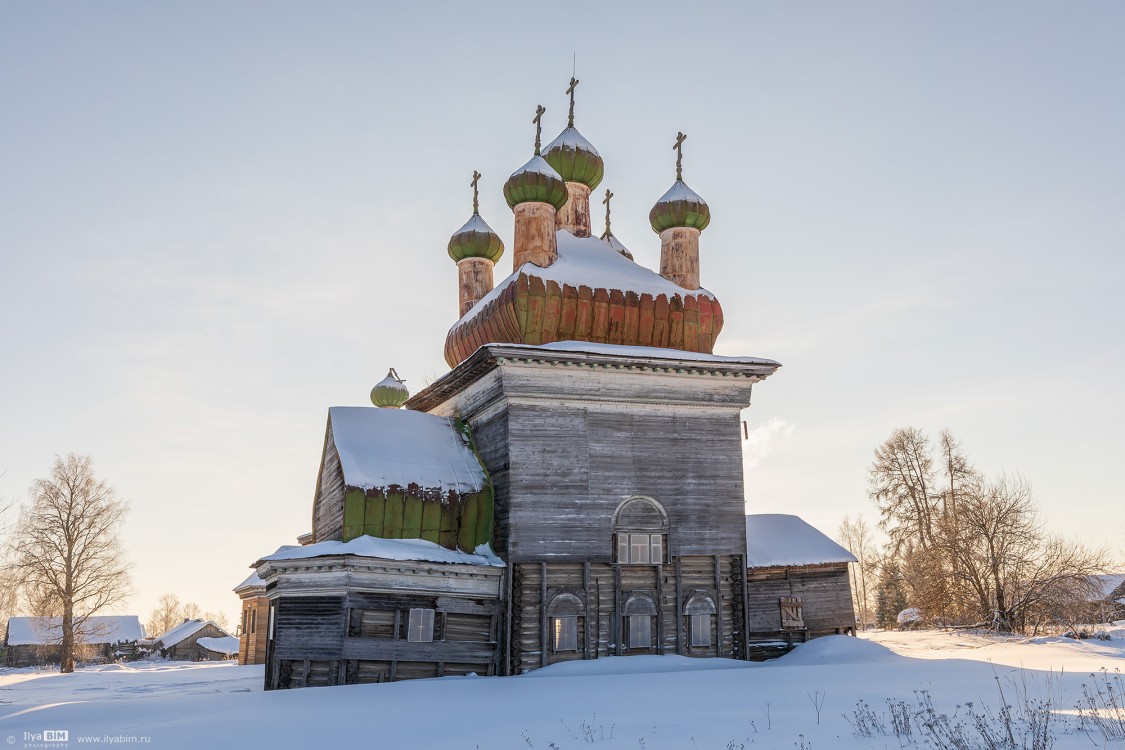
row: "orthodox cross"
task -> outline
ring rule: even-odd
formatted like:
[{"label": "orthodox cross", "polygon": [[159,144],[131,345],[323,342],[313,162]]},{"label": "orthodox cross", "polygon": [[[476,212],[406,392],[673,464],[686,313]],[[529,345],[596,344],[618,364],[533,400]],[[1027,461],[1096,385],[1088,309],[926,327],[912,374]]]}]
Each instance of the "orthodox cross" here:
[{"label": "orthodox cross", "polygon": [[672,148],[677,151],[676,170],[676,180],[682,180],[682,145],[687,137],[682,131],[677,134],[675,145]]},{"label": "orthodox cross", "polygon": [[579,84],[579,80],[572,76],[570,80],[570,84],[566,92],[570,97],[570,101],[568,121],[568,127],[573,127],[574,123],[574,94],[576,86]]},{"label": "orthodox cross", "polygon": [[605,232],[607,236],[611,234],[610,227],[610,199],[615,195],[608,189],[606,189],[605,196],[603,203],[606,207],[605,222],[606,227]]},{"label": "orthodox cross", "polygon": [[478,171],[474,170],[471,186],[473,189],[473,211],[474,215],[479,214],[478,191],[478,182],[481,176],[481,175]]},{"label": "orthodox cross", "polygon": [[398,374],[394,368],[390,368],[389,375],[396,381],[401,384],[405,382],[405,379],[400,378]]},{"label": "orthodox cross", "polygon": [[541,120],[542,116],[545,112],[545,108],[541,105],[537,105],[536,114],[532,121],[536,126],[535,149],[535,155],[540,155],[541,141]]}]

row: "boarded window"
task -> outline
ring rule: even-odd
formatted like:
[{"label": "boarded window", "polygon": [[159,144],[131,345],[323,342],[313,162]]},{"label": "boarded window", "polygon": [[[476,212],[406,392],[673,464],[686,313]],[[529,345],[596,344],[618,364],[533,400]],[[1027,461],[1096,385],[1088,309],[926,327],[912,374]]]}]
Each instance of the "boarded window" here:
[{"label": "boarded window", "polygon": [[434,609],[412,608],[409,612],[407,632],[407,641],[412,642],[433,642]]},{"label": "boarded window", "polygon": [[779,601],[782,629],[804,629],[802,600],[797,597],[782,597]]},{"label": "boarded window", "polygon": [[573,616],[552,617],[554,640],[554,652],[578,651],[578,616]]},{"label": "boarded window", "polygon": [[652,617],[648,615],[631,615],[627,617],[628,631],[628,643],[630,649],[646,649],[652,647]]},{"label": "boarded window", "polygon": [[491,616],[483,615],[459,613],[446,613],[444,640],[451,641],[491,642]]},{"label": "boarded window", "polygon": [[355,609],[352,612],[352,619],[349,635],[356,637],[371,638],[384,638],[389,639],[394,638],[395,616],[395,610]]}]

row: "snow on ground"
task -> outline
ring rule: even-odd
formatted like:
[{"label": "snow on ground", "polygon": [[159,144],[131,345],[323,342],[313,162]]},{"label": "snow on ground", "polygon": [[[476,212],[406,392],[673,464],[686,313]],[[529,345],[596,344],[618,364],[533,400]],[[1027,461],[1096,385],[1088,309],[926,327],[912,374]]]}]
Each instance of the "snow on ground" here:
[{"label": "snow on ground", "polygon": [[[30,747],[23,734],[52,729],[68,730],[73,747],[79,734],[128,743],[127,737],[148,737],[153,748],[242,747],[297,748],[355,746],[410,748],[564,749],[588,747],[660,749],[883,750],[901,745],[896,736],[857,737],[849,721],[860,699],[883,711],[888,698],[914,699],[914,690],[929,690],[939,712],[969,701],[996,707],[998,687],[1050,694],[1061,711],[1072,709],[1091,670],[1125,668],[1125,626],[1114,640],[1073,642],[1062,639],[996,639],[961,633],[882,633],[860,639],[836,635],[806,644],[782,659],[760,664],[666,656],[623,657],[562,664],[514,678],[455,677],[388,684],[261,692],[262,668],[217,663],[162,663],[93,668],[66,676],[30,670],[0,671],[0,738],[13,737],[12,747]],[[1055,750],[1079,750],[1092,741],[1071,725],[1057,725]],[[1096,745],[1125,750],[1125,740],[1104,744],[1099,736]],[[912,748],[924,750],[926,741],[915,733]]]}]

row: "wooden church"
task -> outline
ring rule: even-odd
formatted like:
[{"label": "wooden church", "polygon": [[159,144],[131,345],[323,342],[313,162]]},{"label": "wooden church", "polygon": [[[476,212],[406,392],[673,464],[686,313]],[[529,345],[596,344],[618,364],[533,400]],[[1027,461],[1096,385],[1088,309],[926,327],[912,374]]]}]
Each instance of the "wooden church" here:
[{"label": "wooden church", "polygon": [[751,658],[740,411],[750,404],[752,389],[781,366],[769,359],[712,355],[724,318],[717,297],[700,285],[700,236],[710,221],[709,205],[682,180],[683,133],[676,140],[676,180],[650,211],[650,224],[662,241],[659,272],[640,266],[610,230],[608,190],[605,233],[591,233],[590,195],[603,179],[603,159],[574,126],[574,87],[571,79],[569,124],[554,141],[540,148],[541,107],[537,108],[534,155],[502,187],[515,220],[512,272],[494,285],[494,268],[506,248],[478,212],[476,173],[472,216],[447,244],[459,274],[459,317],[445,339],[448,373],[411,398],[393,370],[370,394],[374,406],[329,408],[312,516],[312,535],[254,562],[259,587],[242,592],[269,610],[264,656],[266,689],[361,683],[458,674],[511,675],[562,661],[639,654]]}]

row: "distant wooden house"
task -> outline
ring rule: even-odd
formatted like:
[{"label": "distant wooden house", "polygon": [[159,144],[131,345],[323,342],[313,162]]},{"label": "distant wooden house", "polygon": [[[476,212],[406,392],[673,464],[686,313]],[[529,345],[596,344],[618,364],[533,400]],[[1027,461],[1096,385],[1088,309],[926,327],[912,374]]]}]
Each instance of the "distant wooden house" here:
[{"label": "distant wooden house", "polygon": [[240,633],[238,655],[239,665],[265,664],[267,640],[266,636],[269,608],[269,600],[266,594],[264,581],[255,572],[233,589],[241,600]]},{"label": "distant wooden house", "polygon": [[1091,595],[1088,613],[1082,619],[1092,624],[1114,622],[1121,619],[1125,619],[1125,572],[1093,576],[1094,590]]},{"label": "distant wooden house", "polygon": [[196,641],[202,653],[208,654],[208,660],[216,660],[237,659],[239,654],[240,640],[237,636],[226,636],[222,637],[201,637]]},{"label": "distant wooden house", "polygon": [[797,644],[819,636],[837,634],[855,634],[856,623],[848,574],[848,564],[856,561],[854,555],[797,516],[781,514],[755,514],[746,516],[747,560],[747,600],[750,658],[761,659],[782,655]]},{"label": "distant wooden house", "polygon": [[[187,620],[158,637],[152,640],[152,651],[164,658],[179,661],[198,661],[219,660],[230,657],[224,652],[214,650],[213,644],[200,644],[200,640],[213,639],[235,638],[213,622],[199,619]],[[232,641],[223,642],[229,645]]]},{"label": "distant wooden house", "polygon": [[[106,662],[136,656],[137,641],[145,638],[145,630],[138,617],[131,615],[91,616],[77,626],[75,658],[78,662]],[[6,666],[17,667],[56,664],[60,661],[61,645],[61,618],[27,617],[10,617],[6,632]]]}]

